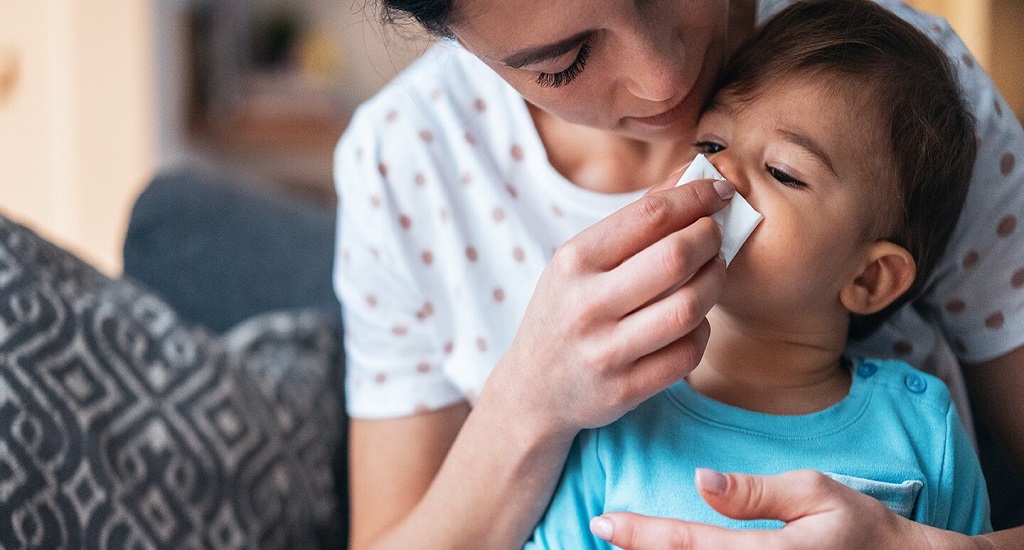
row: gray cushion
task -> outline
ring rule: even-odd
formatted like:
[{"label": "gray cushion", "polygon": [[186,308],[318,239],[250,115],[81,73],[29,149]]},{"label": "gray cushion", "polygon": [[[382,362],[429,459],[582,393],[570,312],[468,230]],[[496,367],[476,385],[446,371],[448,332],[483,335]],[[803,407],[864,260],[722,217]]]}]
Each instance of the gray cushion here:
[{"label": "gray cushion", "polygon": [[154,179],[134,204],[124,246],[124,272],[163,298],[183,318],[220,333],[247,318],[266,311],[302,308],[318,308],[340,317],[340,308],[334,293],[331,278],[334,247],[335,219],[333,206],[233,181],[203,176],[190,170],[162,174]]},{"label": "gray cushion", "polygon": [[23,227],[0,218],[0,547],[310,548],[340,545],[340,524],[331,465],[343,430],[337,388],[339,345],[330,319],[318,314],[270,314],[246,322],[221,339],[184,322],[159,299],[126,280],[111,280]]}]

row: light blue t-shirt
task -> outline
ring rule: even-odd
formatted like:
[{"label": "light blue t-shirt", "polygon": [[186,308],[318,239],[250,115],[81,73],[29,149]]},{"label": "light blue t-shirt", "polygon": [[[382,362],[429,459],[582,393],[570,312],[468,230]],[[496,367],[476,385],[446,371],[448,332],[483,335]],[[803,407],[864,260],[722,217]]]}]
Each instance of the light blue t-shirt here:
[{"label": "light blue t-shirt", "polygon": [[943,382],[898,360],[856,360],[853,379],[848,397],[824,410],[807,415],[779,416],[749,411],[717,402],[697,392],[682,380],[607,427],[582,432],[574,443],[550,506],[527,548],[609,548],[608,544],[589,533],[590,519],[607,511],[626,511],[737,528],[778,528],[780,521],[737,521],[718,514],[700,498],[694,483],[694,469],[705,466],[719,471],[770,475],[798,469],[815,469],[878,499],[903,516],[925,524],[969,534],[991,531],[987,494],[978,459]]}]

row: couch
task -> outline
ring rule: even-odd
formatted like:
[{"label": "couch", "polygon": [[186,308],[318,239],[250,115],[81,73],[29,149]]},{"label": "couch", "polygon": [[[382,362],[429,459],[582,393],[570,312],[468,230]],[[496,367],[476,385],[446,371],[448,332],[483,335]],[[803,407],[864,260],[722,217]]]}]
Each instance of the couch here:
[{"label": "couch", "polygon": [[[347,502],[340,310],[330,282],[334,229],[334,207],[185,170],[156,177],[134,205],[124,248],[125,276],[111,280],[22,226],[0,216],[0,547],[326,548],[343,546],[347,531]],[[1024,524],[1024,484],[1011,474],[984,426],[978,426],[979,442],[993,502],[993,522],[997,527]]]}]

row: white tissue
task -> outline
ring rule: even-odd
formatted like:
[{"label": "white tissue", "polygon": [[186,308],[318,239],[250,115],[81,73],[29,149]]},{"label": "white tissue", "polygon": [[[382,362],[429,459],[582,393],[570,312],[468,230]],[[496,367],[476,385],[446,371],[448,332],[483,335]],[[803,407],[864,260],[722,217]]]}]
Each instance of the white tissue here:
[{"label": "white tissue", "polygon": [[[754,210],[740,194],[736,193],[723,209],[711,216],[721,228],[723,237],[721,252],[728,266],[744,243],[763,218],[761,214]],[[721,180],[725,179],[706,158],[703,154],[698,154],[680,178],[677,187],[698,179],[712,179]]]}]

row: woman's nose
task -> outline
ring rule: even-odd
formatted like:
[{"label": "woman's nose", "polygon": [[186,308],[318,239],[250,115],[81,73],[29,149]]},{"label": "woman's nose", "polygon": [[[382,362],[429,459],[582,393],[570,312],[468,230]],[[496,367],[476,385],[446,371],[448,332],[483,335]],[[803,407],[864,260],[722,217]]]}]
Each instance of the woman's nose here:
[{"label": "woman's nose", "polygon": [[634,96],[651,101],[667,101],[673,99],[679,94],[682,83],[682,76],[685,69],[685,57],[682,53],[682,45],[676,40],[668,39],[658,40],[642,36],[635,39],[630,54],[623,57],[624,69],[626,75],[626,89]]}]

